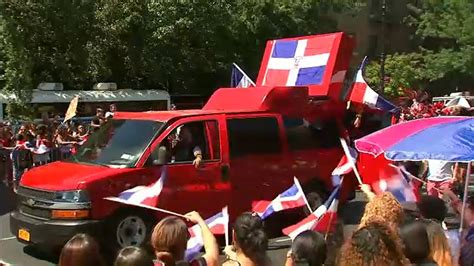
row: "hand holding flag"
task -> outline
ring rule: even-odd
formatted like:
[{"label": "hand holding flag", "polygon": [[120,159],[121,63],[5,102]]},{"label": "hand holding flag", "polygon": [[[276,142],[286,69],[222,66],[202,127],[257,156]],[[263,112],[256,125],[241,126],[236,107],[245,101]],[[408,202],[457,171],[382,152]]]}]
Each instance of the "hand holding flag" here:
[{"label": "hand holding flag", "polygon": [[188,262],[197,256],[204,245],[204,240],[202,230],[203,225],[207,227],[214,234],[219,235],[226,234],[226,241],[228,241],[228,229],[229,217],[227,207],[223,207],[222,211],[204,221],[202,219],[197,213],[193,212],[186,215],[187,219],[195,223],[197,223],[187,230],[189,230],[190,237],[187,244],[187,248],[185,253],[185,257]]}]

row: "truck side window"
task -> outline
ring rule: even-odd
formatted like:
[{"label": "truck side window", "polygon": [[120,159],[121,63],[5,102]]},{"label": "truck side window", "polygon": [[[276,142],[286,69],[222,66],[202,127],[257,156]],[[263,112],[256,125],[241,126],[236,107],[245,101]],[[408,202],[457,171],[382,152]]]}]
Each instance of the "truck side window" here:
[{"label": "truck side window", "polygon": [[284,118],[284,123],[286,130],[288,143],[290,150],[303,150],[321,148],[340,147],[339,137],[339,133],[336,121],[332,120],[318,121],[310,125],[304,123],[303,119],[296,119]]},{"label": "truck side window", "polygon": [[[196,122],[192,122],[183,124],[174,129],[160,144],[159,147],[164,146],[167,148],[168,154],[168,163],[182,163],[187,162],[191,163],[195,158],[194,153],[196,150],[200,150],[204,161],[209,160],[215,160],[220,159],[220,151],[219,134],[217,121],[200,121]],[[158,148],[152,153],[151,157],[153,160],[157,159]]]},{"label": "truck side window", "polygon": [[230,150],[230,157],[235,158],[253,154],[270,154],[279,153],[281,150],[280,136],[278,123],[276,117],[261,117],[257,118],[232,118],[227,120],[227,124]]}]

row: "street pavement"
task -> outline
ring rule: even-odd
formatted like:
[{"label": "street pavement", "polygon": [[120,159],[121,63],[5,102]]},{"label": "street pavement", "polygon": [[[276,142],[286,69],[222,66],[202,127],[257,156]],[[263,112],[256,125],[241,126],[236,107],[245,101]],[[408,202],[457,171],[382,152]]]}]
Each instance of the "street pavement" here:
[{"label": "street pavement", "polygon": [[[57,257],[49,255],[32,246],[25,245],[17,241],[15,237],[10,233],[9,226],[9,212],[15,208],[15,195],[0,181],[0,263],[6,263],[14,265],[39,266],[55,265],[57,261]],[[345,225],[344,230],[345,236],[353,230],[358,222],[363,211],[365,201],[364,197],[358,194],[355,200],[341,210]],[[288,237],[272,238],[269,243],[268,255],[274,265],[284,265],[286,254],[291,243]]]}]

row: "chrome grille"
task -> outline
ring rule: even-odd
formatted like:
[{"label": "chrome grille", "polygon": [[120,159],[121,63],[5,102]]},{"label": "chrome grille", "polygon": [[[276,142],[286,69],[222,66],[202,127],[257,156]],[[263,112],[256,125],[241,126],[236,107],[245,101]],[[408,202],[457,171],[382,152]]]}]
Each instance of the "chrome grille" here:
[{"label": "chrome grille", "polygon": [[18,189],[18,194],[23,196],[41,199],[48,200],[54,200],[55,196],[55,193],[53,192],[38,190],[28,188],[20,186]]},{"label": "chrome grille", "polygon": [[37,217],[49,219],[51,218],[51,210],[39,208],[34,208],[27,206],[23,204],[20,204],[19,208],[20,212],[25,214]]}]

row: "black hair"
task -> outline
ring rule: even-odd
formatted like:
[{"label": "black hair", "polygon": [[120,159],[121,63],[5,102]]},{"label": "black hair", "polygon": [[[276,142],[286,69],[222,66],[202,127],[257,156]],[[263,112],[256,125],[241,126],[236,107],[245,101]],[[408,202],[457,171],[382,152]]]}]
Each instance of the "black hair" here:
[{"label": "black hair", "polygon": [[417,205],[421,215],[426,219],[431,219],[435,220],[440,223],[443,222],[446,217],[447,213],[447,208],[443,200],[437,197],[428,195],[422,195]]},{"label": "black hair", "polygon": [[327,246],[323,236],[319,233],[311,230],[307,230],[299,234],[294,240],[291,248],[293,259],[297,262],[304,262],[310,266],[320,266],[324,265],[326,259],[327,251]]},{"label": "black hair", "polygon": [[411,263],[417,264],[422,262],[429,258],[430,254],[430,247],[428,235],[425,223],[421,221],[415,221],[402,225],[400,229],[400,236],[403,242],[404,246],[404,250],[405,256],[409,259]]},{"label": "black hair", "polygon": [[261,265],[265,264],[266,256],[266,252],[268,245],[268,239],[266,234],[264,230],[264,225],[262,219],[258,215],[254,213],[246,212],[239,216],[236,220],[234,227],[235,239],[236,244],[242,251],[247,257]]},{"label": "black hair", "polygon": [[126,247],[121,250],[120,250],[114,263],[114,266],[153,266],[154,264],[153,260],[149,253],[147,253],[144,249],[137,247],[129,246],[131,247]]},{"label": "black hair", "polygon": [[25,140],[25,136],[22,134],[17,134],[16,136],[16,140],[19,141],[21,141]]}]

